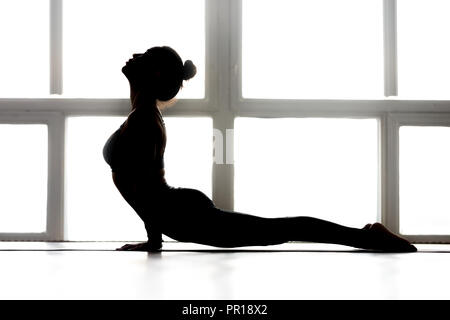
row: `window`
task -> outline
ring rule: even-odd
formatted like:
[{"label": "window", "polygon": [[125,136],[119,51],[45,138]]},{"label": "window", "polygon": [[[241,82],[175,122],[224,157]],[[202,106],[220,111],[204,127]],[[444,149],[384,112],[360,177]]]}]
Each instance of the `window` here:
[{"label": "window", "polygon": [[0,35],[1,44],[0,57],[0,98],[5,97],[35,97],[47,95],[49,91],[49,1],[23,0],[2,0],[0,3]]},{"label": "window", "polygon": [[303,215],[312,216],[362,228],[368,221],[378,220],[377,195],[377,169],[378,165],[377,144],[377,121],[372,119],[353,120],[343,119],[316,119],[312,118],[298,119],[269,119],[237,118],[235,125],[235,210],[269,217]]},{"label": "window", "polygon": [[450,22],[448,18],[450,11],[450,2],[445,0],[398,0],[398,37],[399,95],[405,97],[450,99],[448,76],[450,72],[450,44],[447,40],[450,32]]},{"label": "window", "polygon": [[383,92],[382,2],[377,0],[362,1],[354,0],[243,0],[242,56],[243,72],[242,86],[243,96],[247,98],[268,98],[287,99],[310,98],[354,98],[381,97]]},{"label": "window", "polygon": [[0,233],[38,233],[46,231],[47,181],[47,126],[42,124],[0,124],[0,149],[2,153],[0,160],[0,194],[2,195],[0,203]]},{"label": "window", "polygon": [[[130,57],[155,45],[169,45],[179,52],[183,59],[191,59],[199,67],[197,76],[184,84],[176,105],[164,111],[168,134],[168,141],[165,160],[167,182],[172,185],[199,189],[212,198],[217,207],[265,216],[310,215],[357,227],[379,220],[394,232],[401,232],[414,241],[450,243],[450,230],[448,224],[447,143],[450,124],[450,102],[446,75],[450,73],[448,38],[448,5],[446,0],[240,0],[229,1],[209,0],[126,1],[122,0],[5,0],[0,2],[0,147],[9,155],[0,159],[0,197],[8,196],[0,205],[0,240],[140,240],[145,238],[145,231],[137,216],[121,197],[111,180],[110,171],[102,157],[102,148],[107,138],[122,122],[130,111],[129,86],[120,69]],[[28,174],[17,181],[18,172]]]},{"label": "window", "polygon": [[441,235],[450,233],[450,203],[448,195],[450,194],[450,127],[433,127],[401,126],[400,131],[400,233],[405,234],[430,234]]}]

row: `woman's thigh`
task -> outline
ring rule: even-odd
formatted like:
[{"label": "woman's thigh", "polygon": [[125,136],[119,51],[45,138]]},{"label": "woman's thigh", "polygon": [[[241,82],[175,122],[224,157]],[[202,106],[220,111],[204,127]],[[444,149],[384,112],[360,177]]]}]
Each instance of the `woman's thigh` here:
[{"label": "woman's thigh", "polygon": [[281,243],[285,241],[284,239],[273,239],[273,233],[270,229],[274,226],[272,219],[269,219],[242,213],[222,210],[214,206],[211,201],[204,201],[206,199],[186,200],[187,204],[184,210],[181,204],[185,200],[185,196],[203,198],[194,192],[188,191],[181,197],[176,197],[177,200],[183,200],[177,203],[176,208],[177,213],[169,213],[170,218],[164,224],[164,233],[178,241],[199,243],[223,247],[234,247],[252,245],[263,245]]},{"label": "woman's thigh", "polygon": [[172,188],[160,196],[158,207],[158,216],[159,214],[163,230],[164,230],[180,233],[183,231],[194,230],[200,225],[204,224],[206,218],[211,216],[214,211],[215,207],[213,203],[205,194],[198,190],[186,188]]},{"label": "woman's thigh", "polygon": [[249,214],[229,211],[218,210],[217,219],[217,223],[211,223],[211,227],[213,239],[216,242],[212,245],[226,247],[255,246],[260,246],[278,244],[286,242],[284,235],[280,233],[278,219],[265,218]]}]

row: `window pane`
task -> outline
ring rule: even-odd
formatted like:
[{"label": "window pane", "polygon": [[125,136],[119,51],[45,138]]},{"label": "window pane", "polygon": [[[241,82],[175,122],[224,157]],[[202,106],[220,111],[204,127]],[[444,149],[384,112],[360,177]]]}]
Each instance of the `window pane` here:
[{"label": "window pane", "polygon": [[238,118],[235,123],[235,210],[267,217],[296,216],[312,216],[355,227],[361,227],[377,220],[377,121],[373,119],[356,120],[350,119],[262,119]]},{"label": "window pane", "polygon": [[378,97],[383,95],[383,85],[382,0],[340,0],[243,0],[243,38],[242,43],[243,79],[243,96],[247,98],[337,98]]},{"label": "window pane", "polygon": [[[67,240],[146,240],[144,225],[133,210],[122,197],[112,181],[110,168],[103,159],[102,150],[105,143],[109,136],[125,121],[125,117],[73,117],[68,119],[67,128],[66,173],[66,202]],[[165,160],[166,178],[169,184],[173,186],[185,186],[200,189],[211,197],[212,125],[211,119],[205,118],[165,118],[168,138]]]},{"label": "window pane", "polygon": [[450,98],[449,82],[448,77],[450,73],[450,43],[448,39],[450,31],[450,1],[446,0],[397,0],[398,51],[398,83],[400,96],[434,99],[445,98]]},{"label": "window pane", "polygon": [[406,126],[400,128],[400,233],[405,234],[450,234],[450,201],[449,197],[450,191],[450,127],[424,127]]},{"label": "window pane", "polygon": [[9,233],[37,233],[46,231],[47,209],[47,183],[48,149],[47,126],[42,124],[0,124],[0,148],[1,152],[0,163],[0,193],[1,197],[0,206],[0,232]]},{"label": "window pane", "polygon": [[80,97],[129,97],[129,91],[128,82],[121,72],[123,66],[133,53],[141,53],[154,46],[167,45],[174,48],[180,55],[183,60],[190,59],[195,63],[198,69],[198,74],[180,94],[179,98],[203,98],[204,94],[205,44],[205,19],[204,0],[193,0],[189,1],[179,0],[152,1],[140,0],[129,1],[125,0],[78,0],[64,2],[64,95]]},{"label": "window pane", "polygon": [[168,140],[165,155],[165,161],[166,179],[168,184],[175,187],[184,187],[197,189],[203,192],[211,199],[212,193],[212,167],[213,143],[212,118],[179,118],[171,117],[165,119]]},{"label": "window pane", "polygon": [[1,41],[0,60],[0,97],[20,97],[41,96],[49,94],[49,0],[2,0],[0,3],[0,37]]}]

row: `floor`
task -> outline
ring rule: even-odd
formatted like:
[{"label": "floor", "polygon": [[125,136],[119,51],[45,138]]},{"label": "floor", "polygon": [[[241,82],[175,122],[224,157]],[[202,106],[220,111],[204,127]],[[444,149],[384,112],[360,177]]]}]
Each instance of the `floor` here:
[{"label": "floor", "polygon": [[102,242],[84,243],[0,242],[0,299],[214,299],[363,299],[450,299],[450,245],[418,245],[419,252],[402,254],[369,253],[335,245],[302,244],[294,243],[269,247],[249,247],[238,250],[217,250],[211,247],[190,244],[166,243],[162,253],[128,252],[113,251],[123,243],[108,243]]}]

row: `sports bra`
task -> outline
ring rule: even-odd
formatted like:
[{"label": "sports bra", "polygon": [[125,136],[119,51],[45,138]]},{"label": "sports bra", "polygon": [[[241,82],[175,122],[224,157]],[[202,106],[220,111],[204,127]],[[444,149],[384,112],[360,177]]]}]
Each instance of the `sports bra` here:
[{"label": "sports bra", "polygon": [[164,161],[164,154],[166,143],[166,135],[164,122],[159,111],[153,112],[137,109],[128,118],[109,138],[106,142],[103,149],[103,155],[104,159],[110,166],[113,172],[118,173],[125,173],[138,176],[157,175],[163,175]]}]

